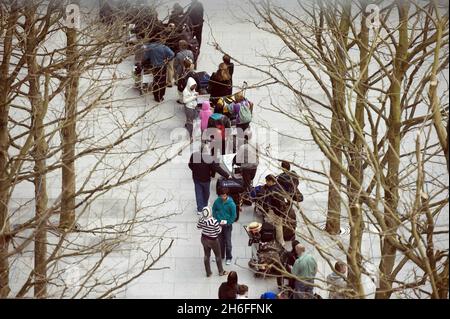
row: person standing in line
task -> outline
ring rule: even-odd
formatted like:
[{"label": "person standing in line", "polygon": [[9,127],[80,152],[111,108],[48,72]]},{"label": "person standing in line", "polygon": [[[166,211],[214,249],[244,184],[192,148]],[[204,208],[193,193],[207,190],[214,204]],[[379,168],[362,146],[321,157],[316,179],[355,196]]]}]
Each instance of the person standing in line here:
[{"label": "person standing in line", "polygon": [[246,285],[238,285],[238,295],[237,293],[236,299],[248,299],[248,286]]},{"label": "person standing in line", "polygon": [[144,59],[149,62],[152,68],[152,72],[154,77],[152,88],[154,98],[156,102],[160,102],[164,101],[164,97],[166,89],[166,84],[167,64],[170,60],[174,58],[174,52],[168,47],[159,42],[153,42],[144,46]]},{"label": "person standing in line", "polygon": [[243,92],[237,92],[234,97],[235,102],[233,102],[226,106],[229,113],[236,116],[236,127],[242,129],[243,132],[250,128],[250,124],[252,120],[253,107],[253,103],[248,100],[244,97]]},{"label": "person standing in line", "polygon": [[184,23],[190,24],[189,17],[185,15],[183,7],[178,3],[175,3],[172,8],[172,10],[169,16],[168,24],[172,23],[176,25],[178,29],[176,33],[180,32],[182,27]]},{"label": "person standing in line", "polygon": [[231,79],[231,86],[233,83],[234,65],[235,64],[231,62],[231,57],[229,55],[225,54],[223,57],[223,63],[225,63],[227,65],[228,69]]},{"label": "person standing in line", "polygon": [[[177,81],[182,77],[185,70],[185,68],[184,61],[188,59],[193,62],[194,58],[193,52],[189,50],[189,46],[188,43],[184,40],[180,40],[178,43],[179,50],[176,55],[174,60],[175,76],[175,80]],[[193,69],[193,65],[189,64],[188,68],[186,69]]]},{"label": "person standing in line", "polygon": [[216,262],[220,277],[229,274],[223,268],[220,250],[220,246],[218,237],[221,232],[221,227],[219,223],[212,215],[211,209],[208,207],[204,207],[202,213],[202,217],[197,224],[197,228],[202,230],[201,242],[203,246],[204,252],[204,263],[206,272],[206,276],[209,277],[212,275],[210,262],[211,250],[214,252]]},{"label": "person standing in line", "polygon": [[183,91],[183,100],[185,113],[186,117],[186,121],[185,126],[189,133],[190,137],[191,143],[193,142],[193,123],[197,116],[197,102],[198,92],[196,91],[197,87],[197,84],[194,78],[190,77],[187,80],[187,84]]},{"label": "person standing in line", "polygon": [[222,259],[226,259],[226,265],[230,265],[232,261],[232,225],[236,219],[236,205],[233,200],[229,195],[228,189],[224,188],[220,191],[219,196],[214,203],[212,208],[213,212],[213,216],[219,221],[222,227],[222,231],[220,235],[221,254]]},{"label": "person standing in line", "polygon": [[236,272],[232,271],[228,274],[227,281],[222,283],[219,288],[218,293],[218,298],[221,299],[236,299],[238,292],[238,276]]},{"label": "person standing in line", "polygon": [[216,155],[220,151],[222,155],[226,155],[226,144],[228,136],[227,135],[227,129],[231,129],[231,122],[228,117],[222,114],[214,113],[209,117],[208,124],[208,128],[213,129],[213,128],[217,130],[218,134],[214,135],[217,139],[220,135],[221,140],[216,140],[213,142],[214,148],[213,150]]},{"label": "person standing in line", "polygon": [[281,187],[277,183],[275,176],[270,174],[266,176],[265,181],[266,179],[264,202],[263,206],[268,220],[275,228],[276,234],[276,239],[279,244],[284,247],[285,245],[283,229],[284,221],[286,220],[288,208],[286,204],[285,200],[282,196],[283,193]]},{"label": "person standing in line", "polygon": [[[179,50],[179,36],[176,31],[176,27],[174,23],[169,23],[165,29],[163,35],[164,44],[170,48],[175,54],[175,58],[178,54]],[[176,80],[175,75],[175,70],[174,66],[176,59],[172,59],[167,63],[167,72],[166,79],[168,88],[174,86],[174,81]]]},{"label": "person standing in line", "polygon": [[330,290],[329,295],[329,299],[346,299],[346,295],[343,290],[347,287],[346,279],[347,265],[341,261],[336,261],[334,268],[334,272],[327,276],[327,282]]},{"label": "person standing in line", "polygon": [[243,178],[244,187],[246,190],[248,197],[249,195],[250,189],[256,174],[259,163],[259,154],[258,150],[257,145],[252,145],[248,143],[251,138],[249,131],[248,133],[244,133],[243,141],[245,142],[241,145],[237,151],[236,155],[233,160],[233,164],[240,166],[242,178]]},{"label": "person standing in line", "polygon": [[188,165],[192,172],[192,176],[194,183],[195,192],[197,208],[197,214],[200,215],[204,207],[207,207],[210,195],[210,188],[211,176],[217,172],[218,173],[227,179],[231,177],[227,172],[223,170],[218,162],[214,160],[213,156],[209,152],[209,148],[204,144],[202,144],[202,148],[200,152],[195,152],[191,155],[190,160]]},{"label": "person standing in line", "polygon": [[202,109],[199,116],[201,121],[201,125],[200,126],[202,134],[203,136],[203,133],[208,127],[209,118],[213,113],[211,109],[211,106],[209,101],[204,101],[202,104]]},{"label": "person standing in line", "polygon": [[[282,263],[283,268],[289,273],[292,274],[292,268],[296,261],[298,257],[296,250],[296,246],[300,244],[298,240],[293,240],[292,243],[292,247],[291,251],[284,250],[280,258]],[[295,279],[290,277],[287,278],[282,275],[278,277],[277,278],[277,284],[280,289],[284,289],[284,285],[285,279],[288,279],[288,283],[289,282],[288,286],[291,291],[295,291]]]},{"label": "person standing in line", "polygon": [[183,60],[183,73],[177,82],[178,96],[177,103],[181,104],[185,104],[183,102],[183,92],[186,87],[188,78],[193,78],[197,84],[197,88],[201,87],[200,86],[200,82],[196,73],[193,69],[193,62],[189,57]]},{"label": "person standing in line", "polygon": [[194,36],[197,40],[198,44],[198,54],[199,54],[201,46],[202,40],[202,32],[204,20],[204,10],[203,6],[201,2],[197,0],[192,0],[190,6],[187,10],[187,15],[189,18],[192,25],[192,31]]},{"label": "person standing in line", "polygon": [[218,70],[211,75],[208,85],[208,90],[210,94],[211,100],[214,106],[216,106],[220,98],[231,97],[232,94],[231,77],[229,73],[227,65],[224,63],[220,63]]},{"label": "person standing in line", "polygon": [[298,257],[292,269],[292,273],[296,278],[295,288],[294,299],[314,299],[314,295],[313,290],[314,281],[317,271],[317,263],[314,257],[309,253],[305,253],[306,250],[304,246],[300,244],[296,246],[296,250]]}]

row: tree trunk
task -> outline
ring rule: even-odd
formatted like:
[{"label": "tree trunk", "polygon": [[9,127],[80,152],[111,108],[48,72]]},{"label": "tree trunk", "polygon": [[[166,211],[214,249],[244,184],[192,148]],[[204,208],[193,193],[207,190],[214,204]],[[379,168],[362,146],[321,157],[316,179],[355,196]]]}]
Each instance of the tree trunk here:
[{"label": "tree trunk", "polygon": [[401,139],[400,135],[402,107],[401,102],[401,88],[406,69],[405,63],[409,44],[408,35],[408,15],[410,3],[407,1],[401,1],[397,3],[400,24],[399,31],[399,38],[393,65],[393,72],[390,87],[388,91],[390,103],[390,112],[388,120],[387,132],[389,147],[386,155],[388,166],[384,189],[385,199],[385,207],[384,220],[389,231],[386,232],[382,247],[382,258],[379,266],[380,272],[380,285],[376,295],[376,299],[388,299],[392,293],[392,281],[391,274],[395,264],[396,254],[396,248],[390,242],[388,236],[396,238],[397,230],[399,225],[397,212],[399,197],[399,189],[400,145]]},{"label": "tree trunk", "polygon": [[77,33],[75,28],[67,28],[66,33],[67,43],[66,58],[68,62],[67,71],[69,79],[65,93],[65,117],[62,129],[62,199],[61,204],[60,227],[65,230],[71,230],[75,223],[75,195],[76,189],[75,166],[74,159],[75,155],[76,135],[76,119],[79,77],[78,70],[76,62],[78,57],[76,57],[77,51],[76,47],[77,39]]},{"label": "tree trunk", "polygon": [[367,94],[368,86],[368,69],[370,60],[368,48],[369,48],[369,31],[366,25],[366,18],[367,14],[365,9],[367,5],[366,1],[361,1],[363,14],[361,21],[361,30],[359,36],[358,46],[360,53],[360,77],[358,86],[356,87],[357,99],[355,111],[355,124],[352,126],[355,132],[352,143],[353,152],[350,153],[349,173],[354,177],[355,182],[350,181],[348,195],[349,193],[350,221],[350,241],[347,260],[349,265],[348,286],[352,288],[357,298],[364,298],[365,294],[361,281],[361,270],[362,264],[361,247],[364,224],[362,213],[362,202],[359,191],[364,179],[363,170],[363,161],[364,143],[363,136],[365,121],[364,116],[365,106],[365,98]]},{"label": "tree trunk", "polygon": [[[336,79],[331,79],[333,91],[332,120],[331,125],[331,138],[330,145],[334,155],[340,164],[342,161],[342,144],[345,136],[349,136],[347,126],[343,118],[343,112],[345,112],[346,99],[345,92],[346,89],[344,80],[347,69],[346,63],[347,59],[347,45],[348,33],[350,28],[351,18],[351,1],[347,1],[342,4],[342,15],[339,27],[335,34],[336,48],[336,67],[332,72],[336,74]],[[328,210],[326,226],[326,231],[330,234],[335,235],[340,233],[341,203],[341,168],[338,163],[330,162],[330,180],[328,194]]]},{"label": "tree trunk", "polygon": [[27,62],[29,81],[29,92],[28,97],[31,105],[32,113],[32,125],[31,125],[34,142],[34,146],[32,153],[34,162],[35,211],[36,219],[35,238],[34,261],[34,276],[35,280],[34,287],[34,298],[45,298],[47,295],[47,266],[46,262],[47,258],[47,240],[46,227],[47,219],[46,212],[48,199],[46,189],[46,168],[47,144],[45,137],[44,120],[46,113],[47,106],[41,95],[40,89],[39,68],[36,61],[37,46],[36,39],[37,32],[35,26],[35,10],[29,10],[26,7],[26,14],[25,29],[28,34],[26,45]]},{"label": "tree trunk", "polygon": [[6,31],[3,41],[3,54],[0,69],[0,76],[2,80],[0,82],[0,298],[4,298],[8,297],[10,291],[9,284],[9,263],[7,257],[10,239],[6,236],[9,231],[8,212],[9,194],[11,186],[11,182],[8,173],[8,154],[9,142],[8,127],[9,105],[8,101],[9,95],[9,83],[10,85],[9,72],[10,61],[12,50],[12,42],[15,26],[18,16],[16,7],[12,6],[8,18],[7,24],[5,25]]}]

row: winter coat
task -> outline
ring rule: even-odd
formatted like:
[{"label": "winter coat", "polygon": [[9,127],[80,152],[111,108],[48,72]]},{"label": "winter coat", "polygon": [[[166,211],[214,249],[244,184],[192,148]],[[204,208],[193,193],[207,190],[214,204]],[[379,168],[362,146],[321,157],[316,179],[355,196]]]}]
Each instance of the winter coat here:
[{"label": "winter coat", "polygon": [[285,200],[283,196],[283,191],[279,185],[275,185],[268,187],[266,187],[266,191],[264,197],[264,210],[268,212],[271,208],[275,214],[280,217],[286,218],[287,206]]},{"label": "winter coat", "polygon": [[223,177],[228,178],[229,174],[223,170],[218,162],[214,161],[213,157],[209,154],[201,154],[200,152],[196,152],[191,155],[190,160],[188,165],[192,172],[192,177],[194,181],[201,182],[210,182],[212,175],[217,172]]},{"label": "winter coat", "polygon": [[194,55],[192,51],[190,50],[184,49],[186,50],[179,51],[176,55],[174,63],[175,70],[178,77],[181,77],[183,74],[184,70],[184,66],[183,64],[185,59],[188,58],[192,60],[190,61],[194,61]]},{"label": "winter coat", "polygon": [[192,77],[188,77],[187,84],[183,91],[183,102],[187,108],[196,109],[198,92],[194,90],[191,90],[191,86],[192,86],[196,84],[195,78],[194,80]]},{"label": "winter coat", "polygon": [[344,289],[347,287],[345,279],[338,274],[334,272],[327,276],[327,283],[328,285],[330,290],[329,295],[329,299],[346,299],[344,293],[338,291]]},{"label": "winter coat", "polygon": [[237,285],[233,286],[228,285],[228,283],[227,282],[223,282],[220,286],[218,292],[218,298],[221,299],[236,299],[236,298],[238,291]]},{"label": "winter coat", "polygon": [[216,98],[220,97],[231,96],[232,94],[232,89],[231,80],[221,81],[220,82],[217,78],[217,73],[213,73],[211,76],[209,83],[209,89],[210,95],[212,98],[216,97]]},{"label": "winter coat", "polygon": [[290,171],[288,172],[284,172],[277,177],[277,181],[283,189],[289,193],[294,193],[295,189],[297,188],[299,184],[299,180],[298,176],[295,171]]},{"label": "winter coat", "polygon": [[160,67],[164,65],[166,61],[172,59],[174,55],[173,51],[167,46],[160,43],[153,42],[144,46],[144,58],[145,62],[143,63],[148,63],[154,67]]},{"label": "winter coat", "polygon": [[202,132],[207,129],[210,116],[213,114],[211,110],[210,102],[209,101],[205,101],[202,105],[202,109],[200,112],[201,128],[201,130]]},{"label": "winter coat", "polygon": [[221,134],[222,140],[225,140],[226,136],[226,128],[231,128],[231,122],[228,117],[222,114],[215,113],[210,116],[210,117],[208,121],[208,128],[216,128],[220,130]]},{"label": "winter coat", "polygon": [[315,278],[317,271],[317,263],[315,259],[312,255],[308,253],[304,253],[302,256],[298,257],[296,261],[293,266],[292,273],[294,275],[299,278],[303,280],[309,280],[307,281],[313,282]]},{"label": "winter coat", "polygon": [[242,145],[241,145],[238,150],[234,159],[233,163],[241,166],[241,168],[246,169],[255,169],[258,167],[259,163],[258,148],[257,150],[256,146],[246,143]]},{"label": "winter coat", "polygon": [[204,19],[203,20],[204,13],[204,9],[202,4],[198,1],[192,3],[190,7],[188,8],[187,13],[191,21],[192,25],[203,25]]}]

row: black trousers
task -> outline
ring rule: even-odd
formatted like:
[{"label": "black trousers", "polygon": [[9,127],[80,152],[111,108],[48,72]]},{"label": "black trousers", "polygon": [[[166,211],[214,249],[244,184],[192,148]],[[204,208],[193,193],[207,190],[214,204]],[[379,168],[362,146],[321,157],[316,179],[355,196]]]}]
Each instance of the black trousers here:
[{"label": "black trousers", "polygon": [[254,178],[255,178],[257,170],[256,168],[242,168],[241,171],[243,179],[244,187],[245,188],[247,192],[249,192]]},{"label": "black trousers", "polygon": [[165,93],[167,83],[166,82],[166,77],[167,69],[166,65],[162,65],[164,66],[154,68],[153,71],[153,76],[154,76],[152,89],[155,101],[160,102],[163,100]]},{"label": "black trousers", "polygon": [[199,50],[198,51],[198,56],[201,48],[202,36],[203,23],[201,24],[195,25],[192,27],[193,35],[194,36],[195,36],[198,42],[198,46]]}]

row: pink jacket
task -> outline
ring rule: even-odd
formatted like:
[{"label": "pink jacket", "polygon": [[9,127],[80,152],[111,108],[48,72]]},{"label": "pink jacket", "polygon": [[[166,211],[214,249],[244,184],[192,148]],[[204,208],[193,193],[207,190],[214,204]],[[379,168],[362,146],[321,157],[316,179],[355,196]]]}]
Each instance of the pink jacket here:
[{"label": "pink jacket", "polygon": [[201,127],[201,131],[203,131],[207,129],[208,124],[208,120],[209,118],[213,113],[211,110],[210,102],[208,101],[206,101],[202,103],[202,110],[200,111]]}]

